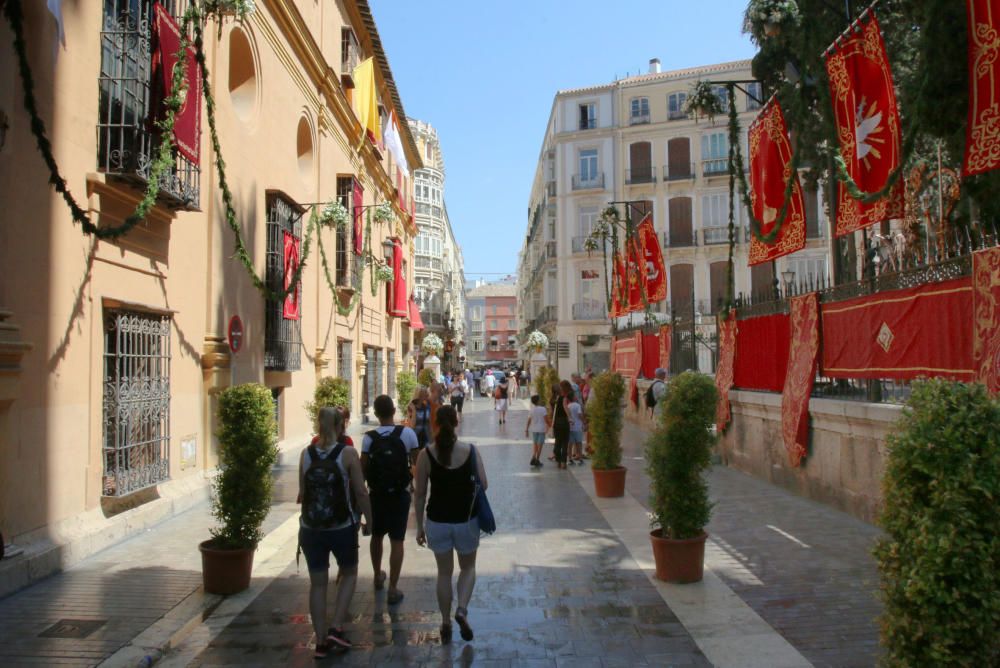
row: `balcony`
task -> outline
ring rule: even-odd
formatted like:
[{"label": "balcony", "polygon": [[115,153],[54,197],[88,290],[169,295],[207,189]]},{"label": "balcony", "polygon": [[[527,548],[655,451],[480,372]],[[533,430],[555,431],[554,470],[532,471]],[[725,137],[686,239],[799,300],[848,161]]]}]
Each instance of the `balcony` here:
[{"label": "balcony", "polygon": [[625,181],[626,185],[633,185],[640,184],[655,183],[657,178],[655,167],[642,167],[634,169],[626,170],[625,175]]},{"label": "balcony", "polygon": [[586,175],[572,175],[572,187],[573,191],[595,189],[604,189],[604,172]]},{"label": "balcony", "polygon": [[545,247],[545,259],[555,259],[557,256],[557,244],[555,240],[551,240],[546,242]]},{"label": "balcony", "polygon": [[574,321],[585,320],[597,320],[602,321],[607,319],[607,311],[605,305],[598,301],[588,301],[581,303],[576,303],[572,305],[572,317]]},{"label": "balcony", "polygon": [[647,111],[647,113],[633,114],[630,118],[630,125],[650,124],[650,115]]},{"label": "balcony", "polygon": [[556,184],[553,180],[552,182],[547,183],[546,192],[549,197],[555,197],[557,193]]},{"label": "balcony", "polygon": [[442,267],[442,263],[440,259],[417,255],[415,258],[415,267],[420,268],[440,270]]},{"label": "balcony", "polygon": [[728,158],[703,160],[703,176],[715,176],[728,174]]},{"label": "balcony", "polygon": [[[586,242],[589,236],[577,236],[572,238],[572,249],[573,253],[587,253]],[[610,253],[610,242],[605,239],[604,244]],[[591,252],[601,252],[600,241],[598,241],[598,247]]]},{"label": "balcony", "polygon": [[663,244],[665,248],[678,248],[695,247],[697,244],[696,237],[693,233],[689,239],[679,239],[671,241],[669,237],[669,232],[663,232]]},{"label": "balcony", "polygon": [[694,180],[696,172],[694,163],[687,163],[683,165],[669,165],[663,167],[663,179],[668,182],[675,181]]},{"label": "balcony", "polygon": [[[728,244],[729,238],[729,233],[728,226],[713,226],[703,228],[703,237],[705,245],[720,244]],[[737,229],[735,238],[738,242],[739,238],[739,231]]]},{"label": "balcony", "polygon": [[686,111],[682,110],[670,110],[668,113],[668,121],[682,120],[690,118],[690,115]]},{"label": "balcony", "polygon": [[578,130],[585,130],[596,129],[597,125],[597,121],[596,118],[580,118],[579,123]]},{"label": "balcony", "polygon": [[342,84],[345,89],[352,89],[356,86],[353,77],[353,73],[355,69],[361,61],[359,50],[355,35],[350,29],[342,29],[341,52],[341,80]]},{"label": "balcony", "polygon": [[548,305],[550,306],[543,307],[537,316],[531,321],[530,330],[536,330],[548,323],[556,322],[558,318],[557,310],[557,306],[553,305]]}]

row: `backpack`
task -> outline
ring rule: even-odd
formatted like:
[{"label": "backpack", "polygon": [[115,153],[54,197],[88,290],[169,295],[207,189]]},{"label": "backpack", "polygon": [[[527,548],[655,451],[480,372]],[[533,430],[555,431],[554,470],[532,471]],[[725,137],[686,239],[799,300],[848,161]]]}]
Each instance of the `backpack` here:
[{"label": "backpack", "polygon": [[351,508],[346,487],[344,474],[336,461],[345,447],[344,443],[338,443],[329,456],[322,460],[313,444],[308,447],[311,462],[303,477],[302,521],[306,527],[314,529],[328,529],[346,522],[351,518]]},{"label": "backpack", "polygon": [[657,402],[654,394],[653,389],[657,383],[662,383],[663,381],[659,380],[655,380],[650,386],[647,390],[645,394],[645,404],[647,408],[652,409],[654,408]]},{"label": "backpack", "polygon": [[377,429],[366,432],[371,441],[367,455],[369,459],[366,474],[369,490],[376,494],[396,494],[407,490],[412,479],[409,458],[404,444],[400,436],[404,427],[396,425],[391,433],[382,435]]}]

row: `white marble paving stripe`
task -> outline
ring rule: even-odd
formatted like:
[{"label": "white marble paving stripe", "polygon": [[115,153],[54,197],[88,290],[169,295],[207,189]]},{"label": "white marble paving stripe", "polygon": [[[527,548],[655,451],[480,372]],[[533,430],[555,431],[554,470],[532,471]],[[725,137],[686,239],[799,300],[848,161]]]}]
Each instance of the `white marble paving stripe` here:
[{"label": "white marble paving stripe", "polygon": [[646,509],[628,493],[621,499],[605,499],[596,497],[592,474],[588,466],[573,469],[574,475],[650,581],[710,662],[719,668],[807,668],[813,665],[726,585],[712,570],[732,568],[732,560],[726,560],[725,552],[707,544],[704,579],[699,583],[682,585],[668,584],[656,578]]}]

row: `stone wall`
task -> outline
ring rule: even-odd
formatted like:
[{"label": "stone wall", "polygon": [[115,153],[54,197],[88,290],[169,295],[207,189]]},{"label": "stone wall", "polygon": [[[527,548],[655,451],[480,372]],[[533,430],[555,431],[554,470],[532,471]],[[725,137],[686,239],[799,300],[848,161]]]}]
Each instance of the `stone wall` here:
[{"label": "stone wall", "polygon": [[[732,423],[717,445],[718,452],[724,464],[814,500],[830,505],[867,522],[874,523],[882,504],[881,480],[885,464],[885,437],[901,415],[901,406],[815,398],[810,400],[810,441],[808,455],[797,468],[791,467],[782,441],[781,424],[781,394],[734,390],[730,392]],[[626,412],[629,419],[647,428],[652,428],[652,422],[642,404],[647,381],[639,381],[640,409],[636,409],[629,404]]]}]

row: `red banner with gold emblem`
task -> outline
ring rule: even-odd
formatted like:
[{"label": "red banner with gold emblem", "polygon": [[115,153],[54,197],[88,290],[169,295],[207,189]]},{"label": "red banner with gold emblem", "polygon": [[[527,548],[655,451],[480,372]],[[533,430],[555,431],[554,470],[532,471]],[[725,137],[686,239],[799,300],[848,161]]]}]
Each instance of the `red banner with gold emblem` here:
[{"label": "red banner with gold emblem", "polygon": [[667,282],[666,272],[661,247],[652,220],[652,214],[648,213],[637,228],[637,234],[644,264],[645,289],[647,302],[652,304],[662,301],[666,298]]},{"label": "red banner with gold emblem", "polygon": [[625,267],[621,257],[620,253],[615,253],[612,259],[611,286],[611,301],[610,316],[615,318],[625,314],[624,305],[628,301],[625,292],[627,287]]},{"label": "red banner with gold emblem", "polygon": [[994,0],[967,0],[969,89],[968,119],[966,133],[966,149],[962,175],[969,176],[1000,168],[1000,68],[997,61],[1000,54],[1000,5]]},{"label": "red banner with gold emblem", "polygon": [[754,216],[761,224],[760,232],[765,235],[772,232],[783,207],[786,185],[790,178],[794,180],[784,222],[775,240],[771,243],[764,243],[752,235],[748,262],[750,266],[773,260],[804,248],[806,239],[805,209],[803,196],[797,173],[793,173],[791,164],[792,150],[784,117],[779,102],[772,97],[749,128],[749,133],[751,200]]},{"label": "red banner with gold emblem", "polygon": [[807,454],[808,436],[808,405],[814,382],[819,342],[819,314],[817,293],[813,293],[791,298],[789,302],[791,338],[788,361],[788,367],[782,397],[782,431],[784,444],[792,467],[797,467]]},{"label": "red banner with gold emblem", "polygon": [[737,329],[736,311],[732,310],[724,321],[720,318],[718,327],[719,345],[719,359],[715,379],[718,394],[716,416],[717,431],[721,434],[729,424],[731,417],[728,393],[733,385]]},{"label": "red banner with gold emblem", "polygon": [[[862,191],[874,192],[884,188],[891,172],[899,166],[901,159],[901,138],[899,114],[889,61],[874,10],[863,15],[846,34],[832,45],[826,55],[826,67],[830,83],[834,116],[841,152],[849,174]],[[873,224],[893,218],[902,218],[904,214],[903,178],[899,180],[885,197],[867,205],[851,197],[844,184],[838,184],[836,229],[834,234],[838,237]]]},{"label": "red banner with gold emblem", "polygon": [[638,239],[633,235],[627,239],[626,248],[627,305],[625,309],[626,313],[644,310],[643,300],[644,278],[644,265]]},{"label": "red banner with gold emblem", "polygon": [[[172,93],[174,70],[178,63],[181,44],[181,31],[175,20],[160,3],[154,3],[154,18],[151,33],[151,105],[155,118],[160,119],[164,114],[163,103]],[[175,116],[173,134],[178,151],[194,164],[198,165],[200,154],[200,119],[202,92],[202,82],[200,70],[196,61],[194,48],[188,47],[186,57],[186,70],[187,88],[182,104]]]},{"label": "red banner with gold emblem", "polygon": [[974,315],[973,362],[976,381],[985,384],[992,393],[1000,392],[1000,248],[992,248],[978,252],[973,255],[973,309]]}]

